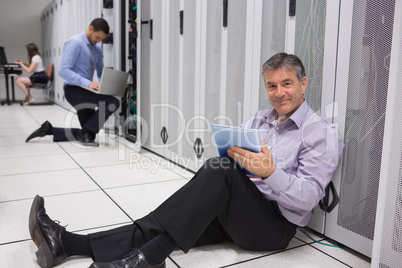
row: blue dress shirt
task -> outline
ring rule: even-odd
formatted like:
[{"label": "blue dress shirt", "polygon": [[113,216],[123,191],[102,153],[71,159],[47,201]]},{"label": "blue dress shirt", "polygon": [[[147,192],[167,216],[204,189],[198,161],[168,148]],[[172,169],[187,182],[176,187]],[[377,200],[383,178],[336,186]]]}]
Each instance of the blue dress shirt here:
[{"label": "blue dress shirt", "polygon": [[102,49],[99,43],[93,45],[88,41],[85,31],[72,37],[64,44],[63,53],[60,66],[59,74],[64,80],[64,84],[88,87],[93,80],[94,72],[96,69],[99,82],[101,77],[103,68],[103,62]]},{"label": "blue dress shirt", "polygon": [[308,222],[312,210],[325,195],[325,188],[332,178],[333,174],[337,167],[344,146],[335,127],[327,121],[318,116],[305,102],[284,122],[277,124],[277,114],[275,110],[267,110],[259,111],[252,117],[243,123],[242,127],[258,129],[261,140],[266,143],[273,156],[276,168],[272,175],[264,179],[251,179],[268,200],[276,201],[283,215],[291,222],[299,226],[305,226]]}]

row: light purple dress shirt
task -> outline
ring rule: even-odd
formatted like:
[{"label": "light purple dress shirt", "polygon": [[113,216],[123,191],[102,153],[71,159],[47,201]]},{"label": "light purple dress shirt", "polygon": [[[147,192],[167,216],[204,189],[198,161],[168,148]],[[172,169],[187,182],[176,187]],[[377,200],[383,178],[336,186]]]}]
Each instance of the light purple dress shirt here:
[{"label": "light purple dress shirt", "polygon": [[304,226],[308,223],[312,210],[325,195],[325,189],[331,179],[340,159],[343,149],[343,143],[339,136],[336,127],[317,115],[305,102],[284,122],[277,124],[277,114],[275,110],[265,110],[259,111],[252,117],[242,124],[243,128],[259,129],[260,139],[267,145],[273,156],[276,168],[272,175],[264,179],[251,179],[268,200],[276,201],[282,214],[291,222],[299,226]]}]

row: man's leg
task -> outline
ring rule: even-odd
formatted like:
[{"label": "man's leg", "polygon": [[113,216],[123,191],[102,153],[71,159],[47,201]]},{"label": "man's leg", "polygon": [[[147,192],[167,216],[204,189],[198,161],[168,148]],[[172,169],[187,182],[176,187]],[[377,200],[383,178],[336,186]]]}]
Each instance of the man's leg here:
[{"label": "man's leg", "polygon": [[74,128],[64,128],[54,127],[47,121],[45,121],[41,126],[41,127],[33,132],[26,140],[26,142],[27,142],[34,138],[39,137],[43,137],[47,135],[53,135],[53,141],[55,142],[70,141],[77,141],[77,138],[81,130],[82,129]]},{"label": "man's leg", "polygon": [[77,141],[77,138],[80,131],[80,129],[76,128],[59,128],[53,127],[53,132],[52,130],[53,136],[53,140],[54,142],[69,141]]},{"label": "man's leg", "polygon": [[90,242],[93,254],[93,259],[96,261],[102,261],[102,262],[120,259],[130,251],[128,250],[135,248],[137,249],[160,234],[164,232],[164,230],[157,220],[152,215],[148,215],[138,220],[137,220],[132,224],[105,231],[89,234]]},{"label": "man's leg", "polygon": [[[275,202],[268,202],[257,188],[243,172],[232,164],[228,158],[214,158],[207,161],[204,166],[197,173],[194,178],[169,198],[153,212],[147,216],[135,222],[132,228],[121,230],[113,230],[91,235],[90,239],[95,261],[105,261],[116,259],[130,248],[141,248],[143,243],[147,244],[160,235],[166,232],[185,253],[192,247],[222,242],[230,239],[243,248],[254,250],[272,250],[285,248],[294,235],[296,230],[295,226],[287,221],[281,214]],[[111,248],[118,248],[122,251],[115,251],[112,255],[107,252],[112,252]]]},{"label": "man's leg", "polygon": [[87,90],[80,87],[66,85],[64,88],[66,98],[69,102],[77,111],[77,115],[79,119],[82,128],[92,132],[96,135],[103,126],[106,121],[118,108],[120,104],[119,100],[112,96],[104,95],[93,93]]},{"label": "man's leg", "polygon": [[86,146],[98,146],[98,143],[94,142],[96,135],[113,112],[116,111],[119,106],[119,100],[112,96],[102,95],[94,93],[80,87],[75,86],[65,85],[64,87],[65,97],[76,110],[79,121],[82,128],[76,138],[82,144]]},{"label": "man's leg", "polygon": [[234,166],[228,158],[212,158],[205,163],[192,180],[180,189],[152,213],[162,226],[177,243],[185,253],[196,243],[208,226],[217,218],[222,228],[229,237],[233,241],[242,248],[256,250],[273,250],[285,248],[296,232],[296,227],[282,216],[275,202],[267,201],[255,185],[238,167]]},{"label": "man's leg", "polygon": [[[181,188],[153,212],[143,218],[138,220],[132,225],[92,234],[88,236],[92,254],[95,261],[108,261],[121,258],[131,248],[139,248],[148,247],[149,243],[154,244],[154,240],[162,237],[165,242],[167,237],[172,240],[168,244],[171,253],[178,245],[185,253],[193,246],[204,245],[223,241],[227,239],[233,241],[242,248],[254,250],[273,250],[285,248],[296,232],[296,227],[285,219],[281,214],[275,202],[267,201],[257,188],[243,172],[232,164],[228,158],[214,158],[207,161],[190,182]],[[41,231],[47,240],[56,241],[63,240],[53,235],[55,227],[50,227],[48,232],[46,226],[52,226],[51,221],[46,214],[43,205],[39,205],[35,210],[31,210],[30,218],[38,222],[37,227],[31,229]],[[48,245],[61,244],[60,248],[68,248],[72,245],[63,245],[64,241],[54,243],[47,242]],[[89,250],[74,253],[80,255]],[[170,253],[165,251],[166,258]],[[71,255],[67,251],[65,255]]]}]

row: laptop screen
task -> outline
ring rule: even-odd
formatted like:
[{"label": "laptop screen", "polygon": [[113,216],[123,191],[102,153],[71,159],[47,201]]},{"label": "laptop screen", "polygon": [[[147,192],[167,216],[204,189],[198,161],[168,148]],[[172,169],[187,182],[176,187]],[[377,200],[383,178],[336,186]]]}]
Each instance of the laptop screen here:
[{"label": "laptop screen", "polygon": [[4,47],[0,47],[0,65],[6,64],[8,63],[7,60],[4,49]]}]

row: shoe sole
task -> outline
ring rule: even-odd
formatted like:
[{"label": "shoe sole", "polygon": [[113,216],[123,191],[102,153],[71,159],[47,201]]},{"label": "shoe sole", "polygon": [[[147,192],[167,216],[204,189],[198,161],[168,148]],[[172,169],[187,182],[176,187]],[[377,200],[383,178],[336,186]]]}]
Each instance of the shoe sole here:
[{"label": "shoe sole", "polygon": [[53,266],[53,256],[49,247],[40,229],[37,217],[39,208],[44,206],[44,199],[38,195],[36,195],[33,201],[30,212],[29,219],[29,230],[31,238],[39,250],[36,252],[37,260],[38,264],[43,268],[49,268]]},{"label": "shoe sole", "polygon": [[99,147],[99,143],[94,142],[92,143],[85,143],[79,140],[78,140],[81,145],[88,147]]}]

